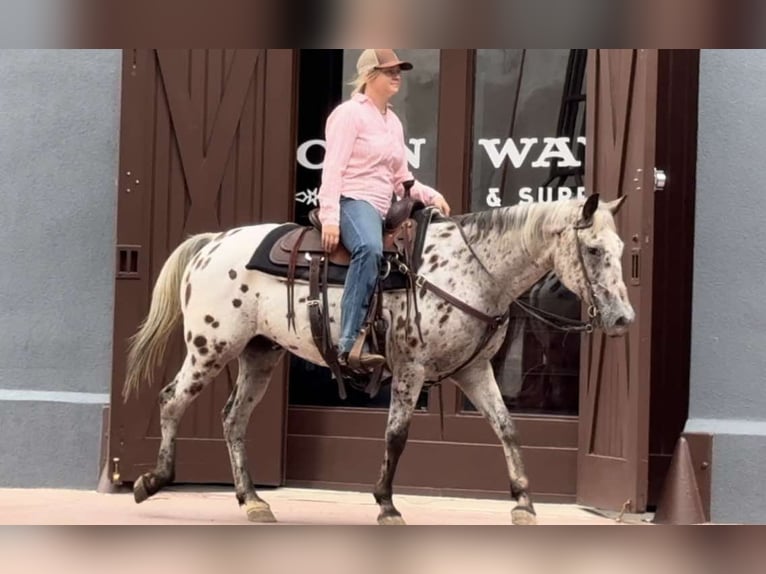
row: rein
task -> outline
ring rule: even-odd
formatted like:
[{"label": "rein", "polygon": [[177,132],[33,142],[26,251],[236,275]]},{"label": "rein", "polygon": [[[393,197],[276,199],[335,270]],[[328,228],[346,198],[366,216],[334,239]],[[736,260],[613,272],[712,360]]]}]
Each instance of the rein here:
[{"label": "rein", "polygon": [[[594,328],[593,320],[598,317],[598,311],[594,303],[595,299],[592,282],[588,273],[582,254],[582,247],[578,231],[592,227],[593,221],[574,224],[578,258],[588,289],[590,297],[590,303],[587,310],[589,321],[584,321],[572,319],[543,310],[514,298],[512,302],[530,316],[555,329],[565,332],[585,332],[589,334],[593,332]],[[455,223],[469,251],[482,269],[497,286],[499,282],[483,263],[471,246],[460,224],[451,218],[445,218]],[[558,325],[555,321],[559,321]]]},{"label": "rein", "polygon": [[[428,385],[439,384],[459,371],[472,362],[493,336],[510,318],[510,307],[501,315],[489,315],[471,306],[433,284],[420,274],[415,272],[404,262],[397,257],[394,261],[401,273],[409,277],[416,287],[428,290],[464,312],[484,322],[487,326],[483,335],[469,358],[448,374],[440,376],[436,381],[429,381]],[[584,262],[579,231],[592,227],[593,221],[574,224],[578,258],[591,299],[588,308],[588,321],[575,320],[548,312],[515,299],[512,303],[534,318],[551,327],[564,332],[581,332],[592,333],[594,329],[594,321],[599,314],[595,304],[593,285]],[[483,263],[470,244],[460,224],[451,217],[441,216],[446,220],[455,224],[468,250],[486,274],[498,286],[498,281]],[[561,322],[557,324],[554,320]]]},{"label": "rein", "polygon": [[[599,315],[598,310],[594,304],[595,296],[593,289],[593,284],[588,273],[582,254],[582,246],[579,234],[580,230],[592,227],[592,221],[587,223],[581,223],[573,226],[576,238],[578,259],[588,290],[590,298],[590,303],[587,310],[589,321],[576,320],[561,316],[535,307],[529,304],[516,299],[512,302],[529,315],[541,322],[553,328],[563,332],[585,332],[589,334],[593,332],[594,328],[594,321]],[[556,319],[560,324],[554,323]]]}]

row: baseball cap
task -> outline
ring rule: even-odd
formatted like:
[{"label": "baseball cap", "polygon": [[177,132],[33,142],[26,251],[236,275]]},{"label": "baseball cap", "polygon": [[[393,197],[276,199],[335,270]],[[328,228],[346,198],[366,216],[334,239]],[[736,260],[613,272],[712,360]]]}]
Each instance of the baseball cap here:
[{"label": "baseball cap", "polygon": [[357,71],[360,75],[371,71],[377,69],[389,68],[398,66],[403,70],[409,70],[413,69],[413,65],[409,62],[400,60],[396,54],[392,49],[364,49],[360,55],[357,62]]}]

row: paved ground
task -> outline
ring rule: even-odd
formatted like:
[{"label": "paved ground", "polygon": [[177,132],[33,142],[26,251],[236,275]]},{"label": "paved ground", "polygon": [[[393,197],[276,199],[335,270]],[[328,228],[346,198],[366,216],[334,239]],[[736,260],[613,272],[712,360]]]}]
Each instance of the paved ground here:
[{"label": "paved ground", "polygon": [[[231,490],[202,487],[176,487],[156,495],[140,505],[135,504],[131,493],[102,494],[92,491],[41,489],[0,489],[0,525],[36,524],[54,525],[99,525],[248,524],[244,510],[239,508]],[[281,524],[316,525],[374,525],[378,508],[369,493],[342,492],[313,489],[279,488],[260,491]],[[395,502],[409,525],[510,525],[511,501],[506,501],[403,495],[395,495]],[[536,504],[539,523],[545,525],[616,525],[616,520],[593,513],[576,505]]]}]

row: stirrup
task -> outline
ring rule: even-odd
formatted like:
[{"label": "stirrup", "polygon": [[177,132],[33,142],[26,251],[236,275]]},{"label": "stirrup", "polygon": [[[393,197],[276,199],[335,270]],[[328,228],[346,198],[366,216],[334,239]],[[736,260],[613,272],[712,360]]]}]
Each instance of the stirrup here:
[{"label": "stirrup", "polygon": [[344,359],[348,361],[348,366],[352,369],[358,371],[369,371],[379,367],[385,364],[385,357],[379,354],[363,351],[364,344],[366,339],[367,329],[365,325],[360,331],[358,336],[352,347],[351,351],[347,353]]}]

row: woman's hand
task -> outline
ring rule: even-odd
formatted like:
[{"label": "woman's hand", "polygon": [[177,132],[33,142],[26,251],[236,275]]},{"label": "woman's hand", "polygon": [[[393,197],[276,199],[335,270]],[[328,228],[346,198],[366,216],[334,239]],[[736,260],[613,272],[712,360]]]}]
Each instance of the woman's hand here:
[{"label": "woman's hand", "polygon": [[322,246],[326,253],[332,253],[338,245],[340,237],[340,230],[338,225],[322,225]]},{"label": "woman's hand", "polygon": [[450,216],[450,207],[446,200],[443,197],[439,196],[434,200],[432,205],[439,209],[446,216]]}]

